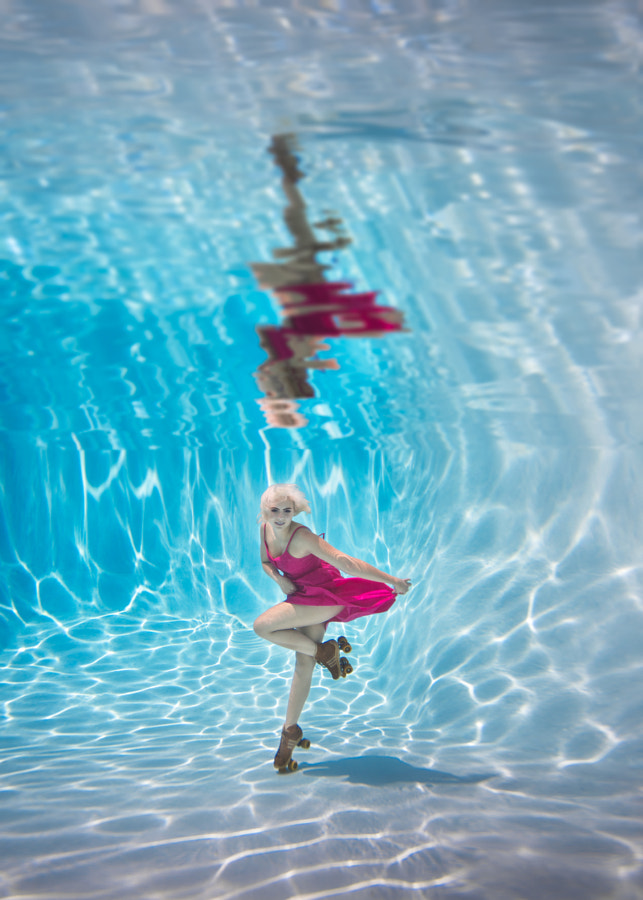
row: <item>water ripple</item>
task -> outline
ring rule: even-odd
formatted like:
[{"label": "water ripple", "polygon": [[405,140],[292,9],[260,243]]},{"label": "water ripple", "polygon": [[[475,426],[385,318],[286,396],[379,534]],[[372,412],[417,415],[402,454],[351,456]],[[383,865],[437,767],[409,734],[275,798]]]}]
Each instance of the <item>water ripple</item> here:
[{"label": "water ripple", "polygon": [[[0,72],[5,130],[0,165],[0,603],[1,693],[0,894],[5,897],[204,900],[298,897],[565,898],[634,900],[640,880],[640,779],[641,517],[641,319],[637,69],[642,34],[632,2],[615,0],[542,11],[456,3],[250,7],[204,3],[94,3],[91,16],[74,0],[61,9],[15,0],[5,10]],[[413,579],[415,587],[384,617],[351,623],[356,672],[338,685],[317,673],[303,725],[312,744],[295,774],[279,778],[272,768],[291,674],[291,656],[253,633],[253,618],[279,597],[258,566],[256,500],[269,480],[299,482],[314,505],[305,522],[348,552]],[[297,132],[310,222],[344,222],[353,243],[321,260],[333,278],[401,313],[408,329],[389,340],[339,340],[330,348],[339,368],[310,374],[314,393],[300,401],[306,430],[269,428],[253,376],[264,360],[256,329],[277,326],[281,309],[254,278],[249,261],[266,265],[287,239],[282,184],[266,148],[283,131]]]}]

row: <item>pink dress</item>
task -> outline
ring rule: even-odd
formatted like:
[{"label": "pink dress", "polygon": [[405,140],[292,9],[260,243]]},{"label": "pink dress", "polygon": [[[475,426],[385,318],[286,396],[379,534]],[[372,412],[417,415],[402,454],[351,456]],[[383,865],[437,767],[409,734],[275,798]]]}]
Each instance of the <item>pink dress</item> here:
[{"label": "pink dress", "polygon": [[286,602],[302,605],[321,606],[331,606],[340,605],[344,607],[339,613],[328,621],[347,622],[359,617],[387,611],[394,603],[397,595],[391,588],[382,583],[360,578],[344,577],[337,568],[311,554],[301,558],[293,557],[288,551],[292,538],[300,526],[294,530],[283,553],[277,557],[272,557],[269,551],[266,536],[266,527],[264,524],[264,541],[268,557],[286,577],[296,585],[297,589],[295,593],[288,595]]}]

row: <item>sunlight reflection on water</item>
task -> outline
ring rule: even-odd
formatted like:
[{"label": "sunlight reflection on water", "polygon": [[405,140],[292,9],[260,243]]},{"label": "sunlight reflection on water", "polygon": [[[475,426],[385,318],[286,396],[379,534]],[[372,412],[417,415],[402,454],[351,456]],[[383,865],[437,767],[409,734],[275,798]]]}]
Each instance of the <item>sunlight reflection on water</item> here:
[{"label": "sunlight reflection on water", "polygon": [[[628,2],[604,2],[547,12],[440,3],[429,8],[240,8],[215,4],[132,3],[118,9],[99,3],[89,18],[79,3],[58,13],[20,1],[12,6],[2,44],[8,137],[0,165],[2,324],[0,586],[1,699],[0,890],[1,896],[158,898],[350,897],[603,898],[634,899],[640,886],[640,811],[637,807],[641,625],[641,354],[636,91],[640,28]],[[313,500],[307,523],[352,554],[411,576],[416,587],[384,617],[350,623],[357,671],[339,686],[318,675],[303,727],[312,743],[295,775],[279,779],[271,767],[293,663],[287,653],[256,638],[251,621],[276,597],[257,565],[256,505],[267,479],[298,482]],[[288,243],[283,194],[267,149],[274,135],[296,132],[310,222],[333,210],[353,242],[324,258],[332,278],[404,317],[405,331],[386,338],[331,341],[338,368],[309,375],[312,392],[296,398],[305,428],[270,428],[253,375],[266,361],[255,329],[276,329],[283,311],[250,269]]]}]

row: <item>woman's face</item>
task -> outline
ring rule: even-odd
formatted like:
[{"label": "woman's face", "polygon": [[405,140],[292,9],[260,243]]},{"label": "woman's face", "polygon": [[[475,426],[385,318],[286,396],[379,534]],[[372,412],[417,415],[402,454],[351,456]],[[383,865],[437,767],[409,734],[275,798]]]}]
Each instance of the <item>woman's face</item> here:
[{"label": "woman's face", "polygon": [[288,498],[281,498],[270,504],[265,514],[265,519],[272,527],[277,532],[287,530],[291,523],[292,519],[295,514],[294,505]]}]

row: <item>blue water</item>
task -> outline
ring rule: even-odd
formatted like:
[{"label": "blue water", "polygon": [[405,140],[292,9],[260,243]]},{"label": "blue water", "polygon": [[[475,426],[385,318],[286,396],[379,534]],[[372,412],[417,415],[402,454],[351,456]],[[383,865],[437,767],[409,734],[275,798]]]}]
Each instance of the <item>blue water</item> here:
[{"label": "blue water", "polygon": [[[160,0],[53,4],[16,0],[4,7],[0,54],[2,145],[0,161],[0,474],[0,775],[0,897],[51,900],[242,900],[295,898],[525,900],[633,900],[643,896],[641,791],[642,489],[641,183],[640,80],[643,28],[635,0],[533,5],[492,2],[253,4]],[[297,481],[312,500],[307,523],[343,549],[415,582],[388,614],[349,624],[356,672],[339,685],[317,673],[302,724],[312,743],[295,774],[280,778],[272,768],[291,674],[292,656],[254,635],[252,620],[280,596],[259,566],[256,519],[259,496],[269,481]],[[297,429],[269,424],[259,374],[267,359],[256,329],[285,324],[279,297],[256,273],[289,245],[285,187],[267,147],[279,134],[297,135],[301,195],[311,224],[335,216],[351,243],[319,254],[327,279],[399,313],[404,329],[373,337],[332,336],[314,357],[337,365],[307,369],[312,395],[290,397],[305,422]]]}]

